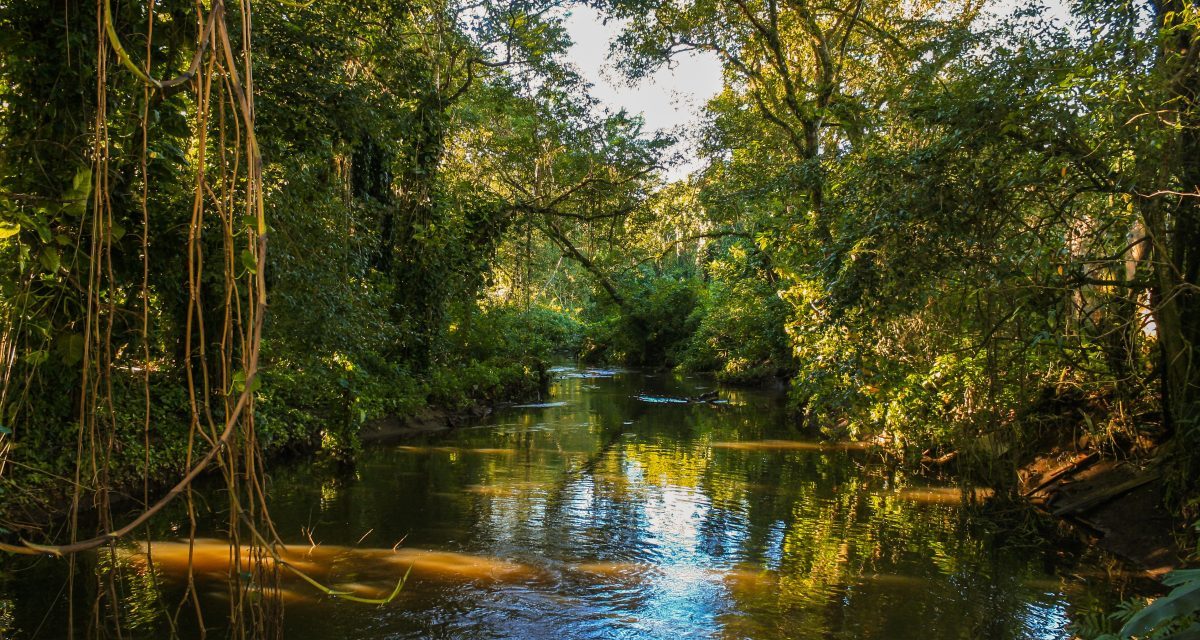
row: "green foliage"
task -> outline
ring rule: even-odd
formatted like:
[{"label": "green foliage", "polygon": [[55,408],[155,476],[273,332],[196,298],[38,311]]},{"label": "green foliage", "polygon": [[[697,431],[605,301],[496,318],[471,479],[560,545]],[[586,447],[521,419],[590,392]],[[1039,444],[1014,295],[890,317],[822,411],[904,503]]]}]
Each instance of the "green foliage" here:
[{"label": "green foliage", "polygon": [[[322,448],[338,459],[355,455],[361,425],[384,416],[409,414],[432,402],[456,408],[538,393],[550,358],[576,341],[577,327],[560,313],[534,307],[523,311],[487,303],[479,295],[496,277],[497,251],[518,217],[527,225],[547,219],[535,206],[578,207],[603,200],[629,207],[643,194],[644,181],[620,182],[656,162],[659,145],[625,115],[597,116],[581,82],[559,59],[568,45],[557,0],[483,6],[439,0],[358,4],[335,0],[298,7],[282,2],[254,6],[255,132],[261,151],[269,251],[262,265],[244,242],[254,217],[233,211],[238,180],[224,173],[238,158],[220,133],[242,136],[223,86],[213,89],[213,120],[197,124],[197,94],[188,86],[148,94],[128,69],[107,60],[108,173],[101,181],[90,172],[98,63],[94,5],[51,11],[36,2],[7,3],[0,14],[0,289],[0,489],[19,492],[27,502],[51,502],[70,489],[57,480],[72,477],[77,436],[84,347],[112,355],[100,404],[113,409],[95,418],[119,435],[108,472],[114,484],[174,478],[185,461],[191,418],[186,371],[207,369],[216,389],[201,389],[200,422],[222,424],[222,395],[253,391],[255,435],[268,453]],[[150,4],[113,0],[114,30],[132,56],[149,60],[151,75],[167,77],[186,67],[197,46],[193,5],[172,0]],[[219,360],[247,328],[226,325],[221,303],[242,298],[216,265],[227,257],[236,276],[265,273],[269,297],[259,377],[248,381],[240,363]],[[210,190],[199,195],[209,213],[199,225],[198,250],[210,263],[191,271],[185,251],[200,172],[206,173]],[[98,237],[89,213],[94,182],[112,213],[111,237]],[[529,160],[552,164],[563,184],[536,178],[553,196],[531,204],[523,195],[542,167]],[[104,270],[100,311],[85,298],[95,268]],[[144,372],[151,396],[150,451],[145,448]],[[520,176],[514,185],[497,181],[500,168]],[[239,28],[238,8],[226,6],[231,31]],[[147,52],[146,25],[152,16],[155,29]],[[97,334],[97,317],[112,325]]]},{"label": "green foliage", "polygon": [[1167,595],[1156,599],[1144,608],[1132,615],[1122,627],[1119,635],[1123,638],[1151,638],[1157,640],[1186,640],[1200,636],[1200,570],[1176,570],[1163,577],[1163,584],[1174,589]]},{"label": "green foliage", "polygon": [[451,356],[434,370],[430,383],[430,401],[437,406],[462,407],[506,399],[533,397],[543,391],[547,381],[545,372],[555,355],[572,352],[579,339],[580,325],[567,315],[541,307],[524,308],[501,306],[478,312],[468,309],[465,315],[452,324],[448,339]]},{"label": "green foliage", "polygon": [[661,275],[644,271],[639,277],[623,284],[624,304],[617,306],[611,304],[597,308],[598,318],[588,323],[582,355],[586,360],[615,362],[630,365],[657,366],[672,366],[680,362],[687,342],[695,331],[700,319],[695,313],[700,297],[700,288],[694,280],[669,273]]},{"label": "green foliage", "polygon": [[679,363],[687,370],[715,372],[719,380],[735,383],[760,383],[791,378],[795,370],[790,344],[784,330],[789,313],[786,303],[778,296],[777,281],[762,262],[762,255],[736,244],[727,248],[721,256],[708,264],[709,280],[702,297],[688,322],[696,326]]}]

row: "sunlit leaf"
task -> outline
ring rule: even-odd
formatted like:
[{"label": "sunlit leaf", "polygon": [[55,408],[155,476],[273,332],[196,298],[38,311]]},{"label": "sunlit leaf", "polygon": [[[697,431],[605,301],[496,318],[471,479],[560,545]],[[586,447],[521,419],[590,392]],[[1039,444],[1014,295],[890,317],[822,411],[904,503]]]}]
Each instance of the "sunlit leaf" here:
[{"label": "sunlit leaf", "polygon": [[257,274],[257,261],[254,253],[247,249],[241,251],[240,257],[242,264],[247,271],[252,274]]}]

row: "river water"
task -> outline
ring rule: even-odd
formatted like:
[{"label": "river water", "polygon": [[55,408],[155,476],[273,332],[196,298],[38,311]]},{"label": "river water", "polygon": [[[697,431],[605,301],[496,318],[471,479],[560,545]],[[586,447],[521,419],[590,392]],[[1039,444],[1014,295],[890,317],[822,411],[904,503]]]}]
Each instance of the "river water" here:
[{"label": "river water", "polygon": [[[1072,637],[1067,628],[1074,616],[1116,597],[1102,557],[993,532],[998,528],[969,514],[955,486],[904,474],[865,449],[808,441],[788,423],[779,394],[722,389],[718,402],[683,402],[714,388],[709,380],[666,374],[557,367],[548,399],[539,405],[508,408],[452,433],[368,447],[352,472],[319,471],[305,461],[281,465],[271,475],[272,518],[290,547],[288,559],[328,586],[364,597],[385,597],[407,571],[410,578],[394,601],[380,607],[332,598],[297,580],[284,580],[285,638],[638,638],[1056,639]],[[181,600],[189,552],[211,637],[224,637],[227,551],[216,515],[200,526],[207,536],[190,549],[176,537],[187,525],[178,509],[156,522],[155,580],[144,570],[143,547],[124,547],[120,614],[132,637],[162,637]],[[10,574],[0,585],[0,638],[59,638],[65,634],[64,562],[45,558]],[[198,637],[189,604],[177,620],[180,635]]]}]

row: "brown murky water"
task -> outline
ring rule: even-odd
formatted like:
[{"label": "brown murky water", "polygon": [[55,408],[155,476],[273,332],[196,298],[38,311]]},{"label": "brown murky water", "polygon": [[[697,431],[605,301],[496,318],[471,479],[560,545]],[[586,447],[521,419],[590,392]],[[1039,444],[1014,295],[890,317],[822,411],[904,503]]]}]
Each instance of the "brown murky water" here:
[{"label": "brown murky water", "polygon": [[[369,447],[352,473],[319,473],[302,461],[273,470],[271,488],[272,516],[289,545],[282,559],[338,591],[364,598],[385,597],[409,570],[407,585],[390,605],[374,606],[334,598],[285,573],[282,585],[286,638],[709,638],[1068,639],[1071,617],[1116,597],[1102,559],[1025,542],[1018,544],[969,518],[959,490],[895,472],[863,447],[806,441],[787,424],[777,395],[723,389],[718,405],[674,401],[712,388],[703,378],[560,367],[547,404],[505,409],[482,423],[437,438]],[[121,617],[130,637],[162,638],[182,596],[190,555],[212,637],[222,637],[229,549],[221,539],[217,515],[192,547],[176,538],[186,528],[182,512],[163,515],[152,547],[156,580],[145,571],[145,543],[121,548]],[[0,638],[63,638],[66,604],[63,563],[42,558],[0,581]],[[178,620],[181,636],[199,636],[186,611]]]}]

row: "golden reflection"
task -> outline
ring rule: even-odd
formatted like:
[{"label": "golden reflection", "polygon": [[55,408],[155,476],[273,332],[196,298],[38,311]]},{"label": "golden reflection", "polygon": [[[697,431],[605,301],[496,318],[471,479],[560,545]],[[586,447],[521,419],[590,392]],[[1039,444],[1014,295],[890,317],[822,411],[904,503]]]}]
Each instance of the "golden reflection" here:
[{"label": "golden reflection", "polygon": [[515,482],[500,484],[490,484],[492,485],[479,484],[469,485],[463,488],[464,492],[473,494],[491,496],[510,496],[522,493],[543,490],[547,489],[548,484],[543,482],[536,482],[529,481],[525,482]]},{"label": "golden reflection", "polygon": [[623,447],[622,453],[626,461],[636,464],[636,469],[641,472],[640,483],[663,487],[667,486],[684,487],[694,489],[699,487],[701,480],[705,475],[710,463],[708,457],[688,449],[671,450],[656,446],[639,443],[631,443]]},{"label": "golden reflection", "polygon": [[15,630],[15,606],[12,600],[8,599],[0,599],[0,637],[10,637],[9,634]]},{"label": "golden reflection", "polygon": [[[544,578],[542,570],[530,566],[498,558],[461,553],[410,548],[358,548],[330,545],[307,546],[293,545],[279,549],[281,561],[336,589],[371,598],[386,596],[411,567],[411,578],[443,581],[518,582]],[[224,579],[228,577],[233,554],[227,541],[199,538],[195,543],[155,541],[149,548],[155,572],[165,578],[184,579],[190,565],[197,576],[210,579]],[[143,542],[124,552],[129,563],[143,571],[147,566],[147,544]],[[302,597],[303,587],[293,583],[295,579],[289,572],[282,572],[285,583],[281,595],[287,597]],[[240,549],[240,567],[249,566],[251,549],[244,547]]]},{"label": "golden reflection", "polygon": [[779,580],[778,574],[771,571],[758,569],[751,567],[733,568],[723,574],[722,581],[726,588],[737,597],[749,597],[773,591],[778,588]]},{"label": "golden reflection", "polygon": [[762,440],[758,441],[735,441],[713,442],[708,445],[713,448],[753,451],[784,451],[788,450],[803,451],[834,451],[865,450],[870,448],[871,444],[866,442],[824,442],[777,440]]},{"label": "golden reflection", "polygon": [[515,455],[517,450],[509,448],[470,448],[443,446],[396,446],[395,450],[413,453],[417,453],[426,454],[430,453],[469,454],[492,455]]},{"label": "golden reflection", "polygon": [[958,487],[925,487],[917,488],[902,489],[896,494],[898,499],[914,502],[928,504],[961,505],[968,494],[972,501],[980,501],[994,496],[994,490],[989,488],[972,488],[969,493]]},{"label": "golden reflection", "polygon": [[634,562],[608,561],[593,562],[576,564],[572,567],[575,571],[586,574],[592,577],[610,580],[641,582],[654,578],[660,571],[656,566],[647,564]]}]

